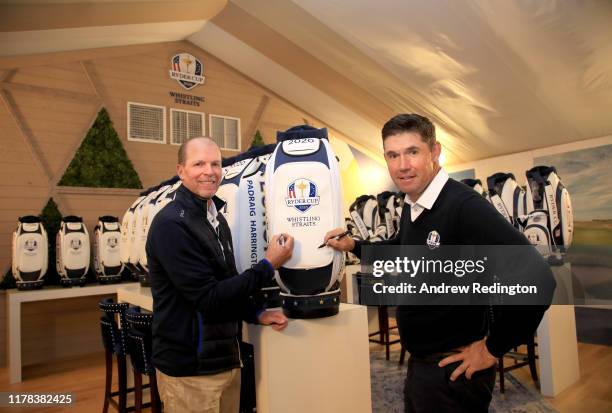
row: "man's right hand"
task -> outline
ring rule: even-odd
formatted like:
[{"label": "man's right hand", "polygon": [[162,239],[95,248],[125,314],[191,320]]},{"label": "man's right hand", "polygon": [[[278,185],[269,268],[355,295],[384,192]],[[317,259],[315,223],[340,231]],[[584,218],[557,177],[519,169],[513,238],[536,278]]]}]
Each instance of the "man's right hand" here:
[{"label": "man's right hand", "polygon": [[324,238],[326,245],[339,251],[344,252],[348,252],[352,251],[355,247],[355,241],[351,238],[350,234],[343,237],[338,240],[331,238],[343,233],[347,230],[343,228],[337,228],[328,232],[327,232]]},{"label": "man's right hand", "polygon": [[276,270],[292,257],[294,238],[288,234],[279,234],[274,236],[273,236],[267,248],[265,257],[272,265]]}]

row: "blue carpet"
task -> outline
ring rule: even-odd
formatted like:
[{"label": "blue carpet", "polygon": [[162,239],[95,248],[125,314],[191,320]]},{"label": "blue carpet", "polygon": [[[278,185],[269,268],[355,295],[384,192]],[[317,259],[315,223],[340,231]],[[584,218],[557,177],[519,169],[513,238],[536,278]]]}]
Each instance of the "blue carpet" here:
[{"label": "blue carpet", "polygon": [[[385,355],[381,345],[381,350],[371,350],[370,354],[372,399],[372,413],[403,413],[403,390],[407,362],[402,366],[398,366],[399,350],[391,352],[391,361],[385,361]],[[505,394],[501,396],[497,383],[493,395],[493,399],[489,411],[493,413],[553,413],[558,412],[536,391],[525,387],[510,373],[505,374]]]}]

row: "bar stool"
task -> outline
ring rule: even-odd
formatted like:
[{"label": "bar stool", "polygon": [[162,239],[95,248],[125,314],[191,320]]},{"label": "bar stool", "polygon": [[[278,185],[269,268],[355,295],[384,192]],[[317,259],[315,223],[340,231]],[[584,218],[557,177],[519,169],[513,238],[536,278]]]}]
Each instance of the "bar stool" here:
[{"label": "bar stool", "polygon": [[372,337],[378,335],[380,339],[374,339],[370,338],[369,341],[379,344],[383,344],[385,346],[386,354],[386,360],[390,360],[390,346],[400,342],[400,339],[390,340],[390,330],[398,330],[398,326],[389,326],[389,317],[388,306],[380,305],[382,306],[378,306],[378,316],[379,330],[373,333],[369,333],[369,337]]},{"label": "bar stool", "polygon": [[[527,365],[529,366],[531,375],[534,382],[538,383],[538,377],[536,365],[536,360],[538,357],[535,352],[535,347],[537,346],[533,335],[527,341],[526,345],[527,347],[527,353],[519,353],[515,347],[513,352],[506,353],[506,354],[498,359],[498,369],[500,376],[500,393],[505,393],[504,378],[504,373]],[[508,357],[514,359],[514,364],[508,367],[504,367],[504,357]]]},{"label": "bar stool", "polygon": [[[114,407],[121,413],[132,411],[133,407],[127,408],[127,393],[134,390],[127,388],[126,337],[124,329],[126,325],[125,315],[128,307],[128,303],[115,303],[112,298],[107,298],[99,302],[98,305],[103,314],[100,321],[102,339],[105,350],[106,369],[105,390],[103,413],[107,413],[110,403]],[[111,391],[113,372],[113,354],[116,358],[118,373],[118,391]],[[118,397],[118,402],[113,398]]]},{"label": "bar stool", "polygon": [[[153,413],[161,412],[160,398],[158,393],[155,370],[152,364],[152,313],[142,313],[140,307],[135,306],[128,309],[126,315],[126,320],[128,329],[127,334],[127,342],[134,374],[135,413],[140,413],[143,408],[150,407]],[[150,403],[142,403],[143,388],[149,388],[151,397]],[[142,380],[142,375],[146,375],[149,380],[148,384],[143,385]]]}]

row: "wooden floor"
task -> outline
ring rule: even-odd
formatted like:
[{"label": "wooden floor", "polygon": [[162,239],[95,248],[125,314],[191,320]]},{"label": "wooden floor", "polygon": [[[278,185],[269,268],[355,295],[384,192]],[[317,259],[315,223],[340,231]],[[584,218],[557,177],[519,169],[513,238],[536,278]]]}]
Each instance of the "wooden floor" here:
[{"label": "wooden floor", "polygon": [[[12,385],[8,385],[8,368],[0,368],[0,391],[17,392],[69,392],[74,394],[75,401],[73,405],[61,407],[33,408],[0,408],[0,412],[59,412],[63,411],[76,412],[101,412],[103,401],[104,373],[104,355],[100,354],[44,365],[28,367],[23,370],[24,382]],[[546,398],[560,413],[612,413],[612,346],[607,346],[579,343],[579,355],[581,374],[580,381],[554,398]],[[526,386],[535,388],[527,368],[512,371]],[[115,412],[112,406],[108,412]]]},{"label": "wooden floor", "polygon": [[[553,398],[545,398],[561,413],[612,413],[612,346],[578,343],[580,373],[581,377],[579,381]],[[536,387],[530,377],[529,368],[521,368],[512,372],[523,384],[532,388]]]},{"label": "wooden floor", "polygon": [[[23,369],[24,382],[8,385],[8,368],[0,368],[0,391],[21,392],[72,393],[75,400],[74,404],[68,406],[39,408],[32,407],[22,408],[0,408],[0,412],[61,412],[65,411],[72,412],[101,412],[103,406],[104,384],[105,372],[104,353],[101,353],[48,364],[28,367]],[[117,381],[116,374],[116,365],[113,370],[115,374],[113,381],[115,390]],[[117,412],[111,405],[109,413]]]}]

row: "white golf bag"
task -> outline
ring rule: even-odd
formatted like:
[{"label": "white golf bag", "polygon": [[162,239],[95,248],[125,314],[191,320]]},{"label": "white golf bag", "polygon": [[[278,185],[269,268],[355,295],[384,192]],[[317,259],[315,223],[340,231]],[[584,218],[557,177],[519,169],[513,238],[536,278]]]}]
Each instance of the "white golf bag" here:
[{"label": "white golf bag", "polygon": [[523,232],[526,237],[536,248],[541,255],[548,258],[552,256],[553,252],[553,242],[550,231],[549,218],[547,211],[541,210],[534,210],[526,216],[522,217],[522,225],[524,228]]},{"label": "white golf bag", "polygon": [[129,240],[130,247],[128,260],[126,264],[131,271],[135,279],[140,280],[141,275],[146,272],[140,265],[140,259],[144,249],[144,244],[146,237],[143,241],[143,234],[148,226],[148,215],[151,205],[159,194],[160,185],[148,189],[142,193],[144,197],[135,208],[132,217],[130,241]]},{"label": "white golf bag", "polygon": [[95,227],[93,241],[94,261],[94,267],[97,279],[102,284],[113,283],[117,283],[121,281],[121,274],[124,268],[121,258],[120,248],[121,230],[117,217],[109,216],[100,216],[98,222]]},{"label": "white golf bag", "polygon": [[342,193],[338,162],[328,142],[326,129],[316,129],[307,125],[301,125],[277,134],[278,144],[266,167],[265,201],[268,219],[268,234],[289,233],[295,238],[293,256],[278,270],[277,281],[280,287],[283,309],[286,315],[293,318],[314,318],[335,315],[339,310],[340,292],[339,287],[344,261],[343,254],[328,247],[318,248],[329,230],[343,225],[342,208]]},{"label": "white golf bag", "polygon": [[[573,212],[569,193],[560,180],[554,167],[540,166],[536,166],[526,172],[528,185],[527,198],[527,202],[536,211],[540,211],[547,215],[548,230],[550,235],[549,244],[552,250],[562,253],[571,245],[574,231]],[[531,220],[531,213],[527,220],[527,226],[524,233],[529,237],[527,230]]]},{"label": "white golf bag", "polygon": [[376,198],[372,195],[361,195],[349,206],[349,212],[354,225],[357,230],[359,235],[358,239],[367,240],[371,240],[375,238],[375,230],[379,222],[378,209],[378,204]]},{"label": "white golf bag", "polygon": [[[256,147],[234,158],[224,159],[224,178],[216,195],[226,203],[222,213],[229,225],[232,237],[236,267],[239,273],[243,272],[264,258],[267,243],[266,226],[265,194],[264,190],[266,165],[276,145],[272,144],[266,146]],[[253,298],[257,304],[267,308],[280,306],[280,287],[273,281],[261,289]]]},{"label": "white golf bag", "polygon": [[[400,219],[404,201],[404,195],[401,193],[394,193],[389,191],[385,191],[377,195],[376,200],[377,198],[378,221],[380,222],[376,228],[375,234],[384,239],[391,239],[396,235],[400,227]],[[384,232],[380,229],[381,225]]]},{"label": "white golf bag", "polygon": [[483,197],[488,198],[487,196],[487,192],[484,188],[480,179],[475,179],[465,178],[467,179],[462,179],[461,182],[475,190],[475,191],[483,196]]},{"label": "white golf bag", "polygon": [[134,275],[136,270],[130,265],[129,261],[131,253],[131,249],[135,233],[135,223],[136,225],[135,213],[138,206],[143,201],[145,197],[144,193],[141,194],[131,205],[123,216],[121,227],[120,250],[120,254],[121,262],[129,269],[132,274],[132,278],[138,278]]},{"label": "white golf bag", "polygon": [[47,272],[48,266],[48,241],[47,234],[40,218],[36,216],[24,216],[19,218],[17,228],[13,233],[12,246],[12,274],[16,281],[17,289],[24,290],[38,289],[42,287],[44,282],[43,278]]},{"label": "white golf bag", "polygon": [[153,192],[153,197],[147,197],[148,201],[146,205],[142,205],[140,213],[140,233],[138,241],[136,245],[138,249],[135,254],[138,256],[139,282],[144,286],[150,286],[150,281],[148,275],[148,268],[146,252],[146,242],[150,226],[157,213],[174,198],[175,192],[181,184],[177,175],[169,180],[162,182],[157,190]]},{"label": "white golf bag", "polygon": [[89,235],[81,217],[70,215],[62,218],[61,225],[56,238],[56,263],[57,271],[60,276],[60,284],[67,287],[76,285],[83,286],[86,282],[86,276],[89,268],[91,256]]},{"label": "white golf bag", "polygon": [[489,194],[489,200],[498,211],[517,229],[522,230],[521,222],[518,218],[527,214],[531,211],[528,204],[525,190],[518,185],[512,173],[497,173],[487,178],[487,183]]}]

